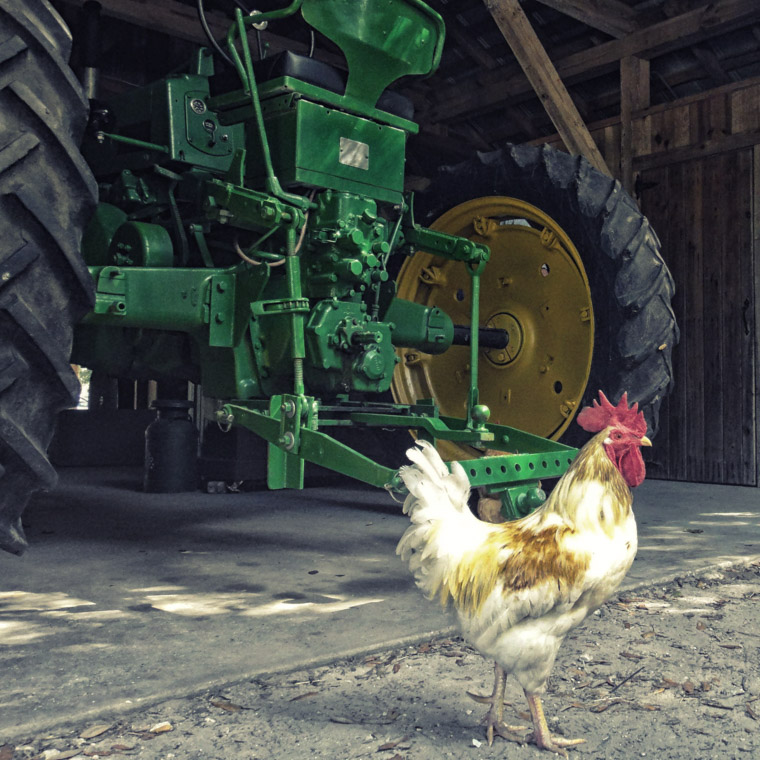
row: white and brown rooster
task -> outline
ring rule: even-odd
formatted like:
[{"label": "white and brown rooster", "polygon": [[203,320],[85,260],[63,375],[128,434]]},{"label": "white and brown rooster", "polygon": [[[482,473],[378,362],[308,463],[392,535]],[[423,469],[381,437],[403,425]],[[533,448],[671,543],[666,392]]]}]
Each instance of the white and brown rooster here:
[{"label": "white and brown rooster", "polygon": [[[485,656],[495,660],[494,692],[488,697],[474,697],[491,705],[486,717],[488,742],[492,744],[494,734],[519,742],[532,741],[540,748],[566,755],[566,748],[585,741],[551,736],[543,711],[541,699],[559,647],[567,633],[600,606],[618,587],[632,563],[638,545],[631,490],[646,477],[640,447],[652,445],[645,434],[647,425],[636,403],[629,409],[625,393],[616,407],[600,392],[600,401],[580,411],[576,422],[595,435],[581,450],[542,507],[524,518],[502,524],[485,523],[473,515],[468,506],[470,486],[463,467],[454,461],[449,470],[433,446],[422,441],[407,453],[413,464],[400,469],[409,494],[403,508],[413,521],[396,548],[415,576],[418,587],[431,599],[438,597],[444,606],[453,603],[465,639]],[[525,728],[507,726],[503,720],[503,701],[506,677],[511,672],[525,691],[533,723],[532,736],[518,735]]]}]

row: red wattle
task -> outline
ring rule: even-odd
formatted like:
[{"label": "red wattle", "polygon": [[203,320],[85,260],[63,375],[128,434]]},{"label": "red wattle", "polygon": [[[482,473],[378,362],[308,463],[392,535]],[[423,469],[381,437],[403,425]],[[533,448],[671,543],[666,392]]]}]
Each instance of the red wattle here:
[{"label": "red wattle", "polygon": [[646,470],[639,446],[634,446],[616,447],[609,445],[605,445],[604,448],[609,458],[618,470],[629,487],[634,488],[641,484],[645,478]]}]

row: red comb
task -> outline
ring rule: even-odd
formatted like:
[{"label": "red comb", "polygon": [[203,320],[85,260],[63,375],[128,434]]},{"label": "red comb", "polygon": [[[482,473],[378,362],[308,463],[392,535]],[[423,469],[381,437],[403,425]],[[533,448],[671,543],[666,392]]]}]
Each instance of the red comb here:
[{"label": "red comb", "polygon": [[632,407],[628,407],[627,392],[623,394],[617,406],[613,406],[601,390],[599,392],[599,401],[594,400],[592,406],[583,408],[577,417],[578,424],[587,431],[594,433],[599,432],[611,425],[619,425],[627,428],[638,436],[646,435],[647,425],[643,413],[638,410],[638,403],[634,403]]}]

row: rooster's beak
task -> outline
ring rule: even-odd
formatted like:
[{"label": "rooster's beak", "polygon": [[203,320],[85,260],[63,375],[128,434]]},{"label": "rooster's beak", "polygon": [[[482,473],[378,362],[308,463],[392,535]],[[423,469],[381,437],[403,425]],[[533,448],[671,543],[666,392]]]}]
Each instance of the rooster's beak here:
[{"label": "rooster's beak", "polygon": [[651,447],[652,446],[652,442],[651,441],[647,436],[643,436],[641,440],[641,446],[647,446]]}]

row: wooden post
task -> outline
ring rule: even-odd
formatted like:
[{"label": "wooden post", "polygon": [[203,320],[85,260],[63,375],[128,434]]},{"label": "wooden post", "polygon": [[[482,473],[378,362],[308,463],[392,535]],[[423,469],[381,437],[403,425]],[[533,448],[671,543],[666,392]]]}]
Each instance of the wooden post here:
[{"label": "wooden post", "polygon": [[632,147],[633,143],[632,126],[632,112],[646,108],[650,105],[650,69],[649,60],[629,56],[621,59],[620,64],[621,121],[620,134],[620,153],[621,157],[620,180],[626,190],[633,196],[634,183]]},{"label": "wooden post", "polygon": [[597,169],[608,175],[612,175],[592,137],[528,19],[520,7],[517,0],[485,0],[485,4],[514,54],[570,153],[583,156]]}]

